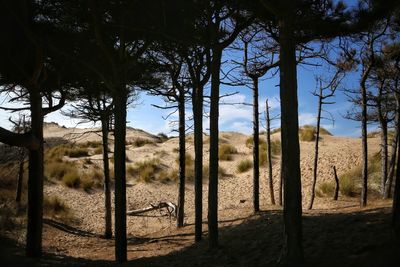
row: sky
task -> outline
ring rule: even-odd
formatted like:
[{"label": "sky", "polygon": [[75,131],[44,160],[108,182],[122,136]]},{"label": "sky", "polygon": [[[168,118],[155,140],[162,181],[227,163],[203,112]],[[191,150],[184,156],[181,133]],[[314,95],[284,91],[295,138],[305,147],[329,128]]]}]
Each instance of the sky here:
[{"label": "sky", "polygon": [[[144,93],[140,93],[138,101],[133,104],[128,108],[127,125],[135,128],[139,128],[154,134],[163,133],[170,135],[175,135],[177,111],[165,119],[174,110],[166,110],[157,108],[152,105],[164,106],[163,98],[155,96],[150,96]],[[252,133],[252,106],[237,104],[238,103],[252,103],[252,90],[246,87],[221,85],[221,95],[236,93],[221,99],[219,122],[221,131],[232,131],[247,134]],[[359,137],[360,133],[359,123],[343,118],[352,105],[341,90],[345,88],[356,88],[359,78],[357,73],[350,73],[345,79],[332,99],[335,104],[325,106],[324,109],[332,115],[334,121],[323,119],[321,125],[335,135]],[[315,76],[323,74],[328,75],[326,68],[307,65],[299,65],[297,69],[298,85],[298,97],[299,125],[316,125],[317,98],[311,94],[315,89]],[[271,117],[278,117],[280,112],[279,91],[279,72],[272,78],[271,73],[267,73],[266,78],[260,80],[259,93],[260,131],[265,128],[265,99],[269,101]],[[90,123],[80,124],[79,120],[74,120],[64,116],[58,111],[45,116],[45,122],[54,122],[67,127],[89,127],[98,126]],[[5,111],[0,111],[0,127],[11,128],[8,118],[13,115]],[[186,108],[188,129],[192,124],[190,102]],[[242,57],[238,54],[225,53],[225,61],[229,61],[233,57]],[[0,106],[10,106],[4,96],[0,96]],[[281,121],[277,118],[272,121],[272,128],[278,128]],[[204,129],[208,129],[209,121],[206,115],[204,121]],[[68,104],[63,108],[64,112],[71,108]],[[331,117],[326,111],[322,117]],[[208,86],[205,92],[209,92]]]}]

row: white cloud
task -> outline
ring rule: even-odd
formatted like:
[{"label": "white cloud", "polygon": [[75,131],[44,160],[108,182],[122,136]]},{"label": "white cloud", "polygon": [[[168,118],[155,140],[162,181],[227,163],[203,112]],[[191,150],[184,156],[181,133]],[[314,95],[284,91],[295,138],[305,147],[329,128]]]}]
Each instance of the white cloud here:
[{"label": "white cloud", "polygon": [[246,134],[250,134],[252,131],[251,123],[247,121],[235,121],[237,122],[233,122],[229,130]]},{"label": "white cloud", "polygon": [[316,118],[315,114],[311,113],[300,113],[299,116],[299,124],[300,126],[307,125],[314,125],[316,122]]}]

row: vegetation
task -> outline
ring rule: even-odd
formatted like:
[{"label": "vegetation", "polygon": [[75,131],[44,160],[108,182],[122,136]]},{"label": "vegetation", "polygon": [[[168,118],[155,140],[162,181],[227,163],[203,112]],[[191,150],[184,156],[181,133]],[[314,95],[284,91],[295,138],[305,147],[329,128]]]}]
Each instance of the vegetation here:
[{"label": "vegetation", "polygon": [[237,171],[238,173],[242,173],[247,171],[251,169],[253,166],[253,164],[251,160],[249,159],[243,159],[245,160],[241,160],[237,167]]},{"label": "vegetation", "polygon": [[236,148],[232,145],[227,144],[223,144],[219,146],[219,159],[222,160],[229,161],[233,160],[233,154],[237,154],[238,152]]}]

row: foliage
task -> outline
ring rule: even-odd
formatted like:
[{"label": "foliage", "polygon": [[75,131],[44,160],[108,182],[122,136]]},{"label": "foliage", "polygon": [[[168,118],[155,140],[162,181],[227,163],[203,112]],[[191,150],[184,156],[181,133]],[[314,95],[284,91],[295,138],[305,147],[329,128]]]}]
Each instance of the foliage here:
[{"label": "foliage", "polygon": [[327,196],[332,196],[335,188],[335,186],[333,182],[323,181],[324,182],[320,183],[316,191],[316,195],[320,197]]},{"label": "foliage", "polygon": [[134,165],[127,168],[127,172],[133,177],[142,182],[148,183],[156,180],[156,174],[160,172],[161,171],[159,159],[155,158],[151,159],[140,162],[135,163]]}]

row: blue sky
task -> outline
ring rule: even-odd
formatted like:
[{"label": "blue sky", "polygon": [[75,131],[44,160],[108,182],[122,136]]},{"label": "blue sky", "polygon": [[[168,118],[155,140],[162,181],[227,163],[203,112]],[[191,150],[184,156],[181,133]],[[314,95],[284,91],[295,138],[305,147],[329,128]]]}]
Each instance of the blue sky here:
[{"label": "blue sky", "polygon": [[[156,104],[162,106],[164,102],[160,97],[151,96],[141,93],[138,101],[129,107],[128,112],[128,126],[141,129],[156,134],[162,132],[171,135],[176,126],[173,122],[177,119],[177,114],[172,114],[167,120],[163,119],[172,111],[158,109],[151,104]],[[359,123],[342,118],[351,105],[347,98],[340,89],[347,88],[357,88],[359,78],[356,72],[347,75],[341,86],[333,99],[336,103],[324,107],[334,116],[334,123],[327,120],[322,120],[322,126],[336,135],[356,137],[360,135]],[[316,121],[317,103],[317,98],[311,94],[315,87],[315,75],[319,75],[322,73],[328,75],[326,67],[317,67],[306,65],[299,65],[297,70],[298,84],[299,120],[300,125],[309,124],[315,125]],[[252,130],[252,107],[248,105],[220,105],[220,131],[232,131],[250,134]],[[260,80],[260,95],[259,99],[260,105],[260,120],[261,126],[265,126],[265,119],[264,115],[265,107],[265,101],[268,97],[272,115],[279,115],[280,111],[279,98],[279,73],[271,78],[269,73],[266,78]],[[252,99],[252,91],[246,87],[234,87],[221,85],[221,95],[228,93],[236,92],[238,93],[221,99],[221,103],[251,103]],[[84,124],[78,125],[79,121],[71,119],[60,114],[60,112],[56,112],[46,116],[45,121],[50,122],[55,122],[68,127],[91,127],[94,125],[88,124]],[[10,124],[8,121],[9,113],[1,110],[0,117],[0,126],[10,128]],[[0,96],[0,105],[5,106],[9,106],[3,96]],[[279,119],[273,121],[272,125],[275,129],[280,126]],[[204,128],[208,129],[208,119],[204,118]],[[226,53],[225,58],[227,60],[231,59],[232,53]],[[187,107],[187,117],[189,118],[191,114],[190,106]],[[373,125],[369,129],[374,129],[377,127]],[[67,105],[64,109],[65,111],[70,107]],[[186,125],[192,125],[189,120]],[[240,54],[233,55],[240,58]]]}]

